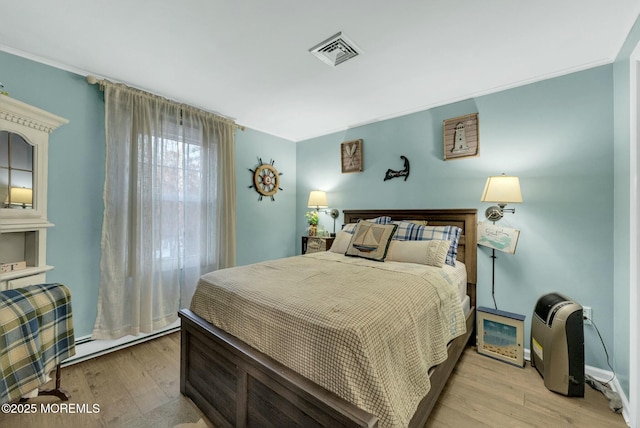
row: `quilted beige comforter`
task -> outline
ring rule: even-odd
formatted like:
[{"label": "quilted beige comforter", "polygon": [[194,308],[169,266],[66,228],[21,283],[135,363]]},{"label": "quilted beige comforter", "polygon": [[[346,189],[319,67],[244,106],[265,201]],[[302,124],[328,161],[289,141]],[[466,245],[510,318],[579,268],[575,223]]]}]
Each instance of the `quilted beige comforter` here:
[{"label": "quilted beige comforter", "polygon": [[465,319],[456,289],[442,269],[409,263],[375,262],[328,252],[293,257],[216,271],[202,276],[191,304],[191,310],[213,324],[361,408],[378,416],[382,427],[400,427],[407,426],[420,401],[430,389],[428,369],[447,359],[446,345],[449,341],[465,332]]}]

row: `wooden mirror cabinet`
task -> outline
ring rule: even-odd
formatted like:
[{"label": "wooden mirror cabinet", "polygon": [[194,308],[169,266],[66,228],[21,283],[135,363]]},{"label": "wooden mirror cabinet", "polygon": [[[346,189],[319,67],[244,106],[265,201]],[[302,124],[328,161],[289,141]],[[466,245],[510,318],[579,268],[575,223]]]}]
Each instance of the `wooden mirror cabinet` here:
[{"label": "wooden mirror cabinet", "polygon": [[0,95],[0,291],[10,288],[16,288],[46,282],[46,272],[54,268],[46,264],[46,239],[47,229],[53,226],[47,219],[47,187],[49,134],[62,125],[69,122],[65,119],[4,95]]}]

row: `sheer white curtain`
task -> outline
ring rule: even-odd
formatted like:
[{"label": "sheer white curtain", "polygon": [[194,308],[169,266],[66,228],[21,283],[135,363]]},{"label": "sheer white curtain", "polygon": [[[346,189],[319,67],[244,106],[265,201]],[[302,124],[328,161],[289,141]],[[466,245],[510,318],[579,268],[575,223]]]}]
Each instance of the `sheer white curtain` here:
[{"label": "sheer white curtain", "polygon": [[101,269],[97,316],[93,333],[93,339],[112,339],[156,331],[174,322],[179,308],[188,306],[200,275],[210,271],[235,265],[235,195],[234,122],[119,84],[105,83],[106,170],[105,174]]}]

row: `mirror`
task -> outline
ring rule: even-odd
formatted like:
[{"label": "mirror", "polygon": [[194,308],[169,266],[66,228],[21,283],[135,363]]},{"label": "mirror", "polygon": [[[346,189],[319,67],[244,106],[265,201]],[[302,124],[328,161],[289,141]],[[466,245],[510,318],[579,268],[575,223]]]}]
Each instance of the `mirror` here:
[{"label": "mirror", "polygon": [[2,208],[19,209],[33,209],[33,168],[34,148],[20,135],[12,132],[4,131],[0,131],[0,202]]}]

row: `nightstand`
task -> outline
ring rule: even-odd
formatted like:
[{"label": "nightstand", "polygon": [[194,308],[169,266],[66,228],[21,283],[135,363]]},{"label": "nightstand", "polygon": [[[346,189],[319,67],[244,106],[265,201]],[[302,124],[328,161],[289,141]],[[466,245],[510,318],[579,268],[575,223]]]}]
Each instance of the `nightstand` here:
[{"label": "nightstand", "polygon": [[302,236],[302,254],[320,252],[329,250],[335,238],[333,237]]}]

